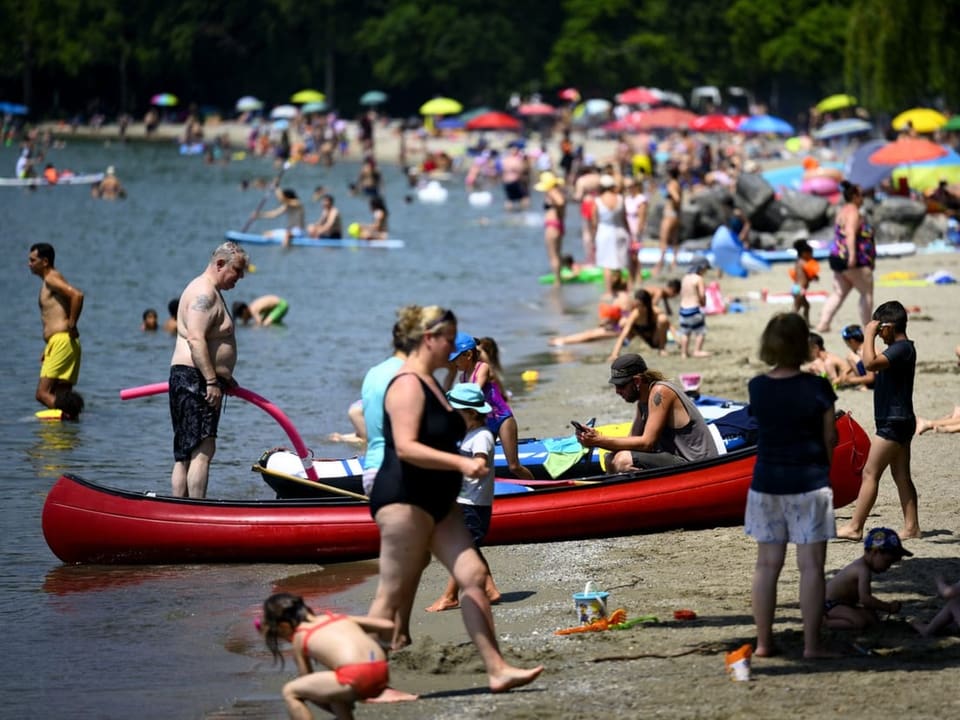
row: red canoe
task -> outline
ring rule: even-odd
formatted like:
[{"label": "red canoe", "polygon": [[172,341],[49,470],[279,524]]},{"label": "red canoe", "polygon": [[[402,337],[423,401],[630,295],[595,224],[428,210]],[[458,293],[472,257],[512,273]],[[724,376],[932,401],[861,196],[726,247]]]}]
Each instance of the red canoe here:
[{"label": "red canoe", "polygon": [[[233,501],[180,499],[99,486],[71,475],[63,475],[48,494],[42,514],[43,535],[54,554],[66,563],[326,562],[376,557],[380,538],[365,502],[337,499]],[[570,486],[552,487],[497,498],[487,544],[514,544],[634,534],[672,528],[740,524],[755,461],[755,448],[733,452],[710,461],[680,468],[604,477]],[[869,444],[866,432],[847,414],[837,419],[839,438],[830,474],[837,508],[855,500]]]}]

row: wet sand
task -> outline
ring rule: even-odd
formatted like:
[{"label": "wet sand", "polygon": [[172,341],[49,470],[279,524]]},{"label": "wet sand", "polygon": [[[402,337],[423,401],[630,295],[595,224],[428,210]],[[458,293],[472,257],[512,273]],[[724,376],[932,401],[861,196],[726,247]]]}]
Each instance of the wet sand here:
[{"label": "wet sand", "polygon": [[[944,718],[956,711],[955,686],[960,677],[960,638],[920,639],[906,621],[930,619],[942,603],[934,597],[936,574],[960,581],[957,526],[960,508],[956,469],[960,436],[929,433],[915,439],[912,468],[919,495],[922,538],[904,542],[914,554],[875,580],[874,590],[882,599],[902,601],[904,611],[868,633],[827,632],[828,643],[843,657],[818,662],[803,661],[795,552],[790,549],[781,579],[775,630],[781,656],[752,661],[752,683],[731,682],[724,670],[724,653],[754,640],[749,588],[757,548],[738,526],[537,545],[494,547],[485,551],[505,600],[494,609],[501,646],[509,661],[527,666],[543,663],[547,669],[533,685],[502,695],[489,694],[480,660],[466,636],[458,610],[434,614],[422,611],[440,594],[447,577],[436,561],[424,573],[413,616],[413,646],[391,656],[393,685],[422,695],[415,703],[358,706],[357,716],[411,720],[415,718],[561,718],[666,716],[671,718],[834,717],[867,713],[873,717]],[[790,282],[783,266],[769,273],[720,281],[725,296],[744,299],[748,312],[709,317],[706,348],[715,354],[705,360],[681,360],[675,348],[664,359],[645,352],[649,363],[675,379],[682,371],[703,373],[703,392],[745,400],[747,380],[764,369],[755,356],[758,337],[770,314],[790,307],[749,298],[763,289],[787,292]],[[569,419],[596,415],[601,423],[628,420],[633,414],[606,383],[606,360],[612,341],[557,349],[559,365],[542,368],[540,383],[515,403],[521,435],[564,435]],[[878,279],[876,303],[893,298],[920,309],[911,314],[908,333],[919,349],[915,407],[923,417],[947,415],[960,400],[960,376],[954,349],[960,342],[956,319],[957,286],[883,287]],[[576,624],[572,596],[589,580],[611,592],[609,609],[624,607],[629,617],[654,614],[660,623],[624,630],[557,637],[553,631]],[[279,687],[288,675],[265,665],[248,697],[213,717],[281,717]],[[938,254],[878,262],[877,277],[896,271],[927,273],[942,269],[960,278],[960,254]],[[900,528],[902,513],[888,473],[868,525]],[[841,389],[838,403],[872,433],[872,393]],[[827,573],[839,569],[863,552],[859,544],[835,540],[828,546]],[[844,304],[826,341],[827,348],[841,354],[840,326],[856,321],[855,295]],[[363,608],[371,600],[374,580],[350,590],[349,597]],[[673,619],[675,609],[693,609],[696,620],[681,622]],[[849,518],[852,506],[838,510],[838,523]],[[813,303],[812,319],[818,319],[822,303]]]}]

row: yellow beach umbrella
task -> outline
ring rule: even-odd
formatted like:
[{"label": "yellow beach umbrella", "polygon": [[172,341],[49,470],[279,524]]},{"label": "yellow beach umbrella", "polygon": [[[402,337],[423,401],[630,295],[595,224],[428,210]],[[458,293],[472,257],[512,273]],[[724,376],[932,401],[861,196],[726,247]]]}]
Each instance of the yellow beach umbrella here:
[{"label": "yellow beach umbrella", "polygon": [[291,102],[299,104],[302,104],[314,102],[323,102],[326,100],[326,96],[322,93],[313,89],[304,89],[291,96]]},{"label": "yellow beach umbrella", "polygon": [[891,125],[895,130],[901,131],[906,129],[908,124],[912,125],[913,129],[919,133],[931,133],[943,126],[948,121],[947,117],[935,110],[928,108],[914,108],[901,113],[894,118]]},{"label": "yellow beach umbrella", "polygon": [[424,103],[419,109],[420,114],[425,115],[452,115],[462,112],[463,106],[457,101],[451,98],[443,97],[436,97]]},{"label": "yellow beach umbrella", "polygon": [[817,103],[816,108],[820,113],[832,112],[850,107],[856,106],[858,100],[854,96],[846,94],[834,94],[823,99]]}]

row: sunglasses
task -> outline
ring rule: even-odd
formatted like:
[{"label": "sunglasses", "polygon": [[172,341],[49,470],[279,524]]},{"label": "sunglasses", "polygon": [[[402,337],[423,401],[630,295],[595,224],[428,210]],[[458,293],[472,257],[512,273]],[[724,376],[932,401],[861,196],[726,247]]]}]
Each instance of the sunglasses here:
[{"label": "sunglasses", "polygon": [[424,329],[424,333],[432,333],[439,327],[445,324],[456,323],[456,318],[453,312],[449,309],[444,311],[444,313],[436,319],[429,323]]}]

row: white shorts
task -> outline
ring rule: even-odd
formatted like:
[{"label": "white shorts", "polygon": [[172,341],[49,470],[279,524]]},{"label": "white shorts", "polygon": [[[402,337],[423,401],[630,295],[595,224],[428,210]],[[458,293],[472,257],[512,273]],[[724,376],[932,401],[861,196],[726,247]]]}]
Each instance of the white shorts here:
[{"label": "white shorts", "polygon": [[761,543],[793,544],[808,544],[826,541],[836,536],[832,488],[824,487],[807,493],[791,494],[770,494],[749,490],[745,515],[745,533]]}]

